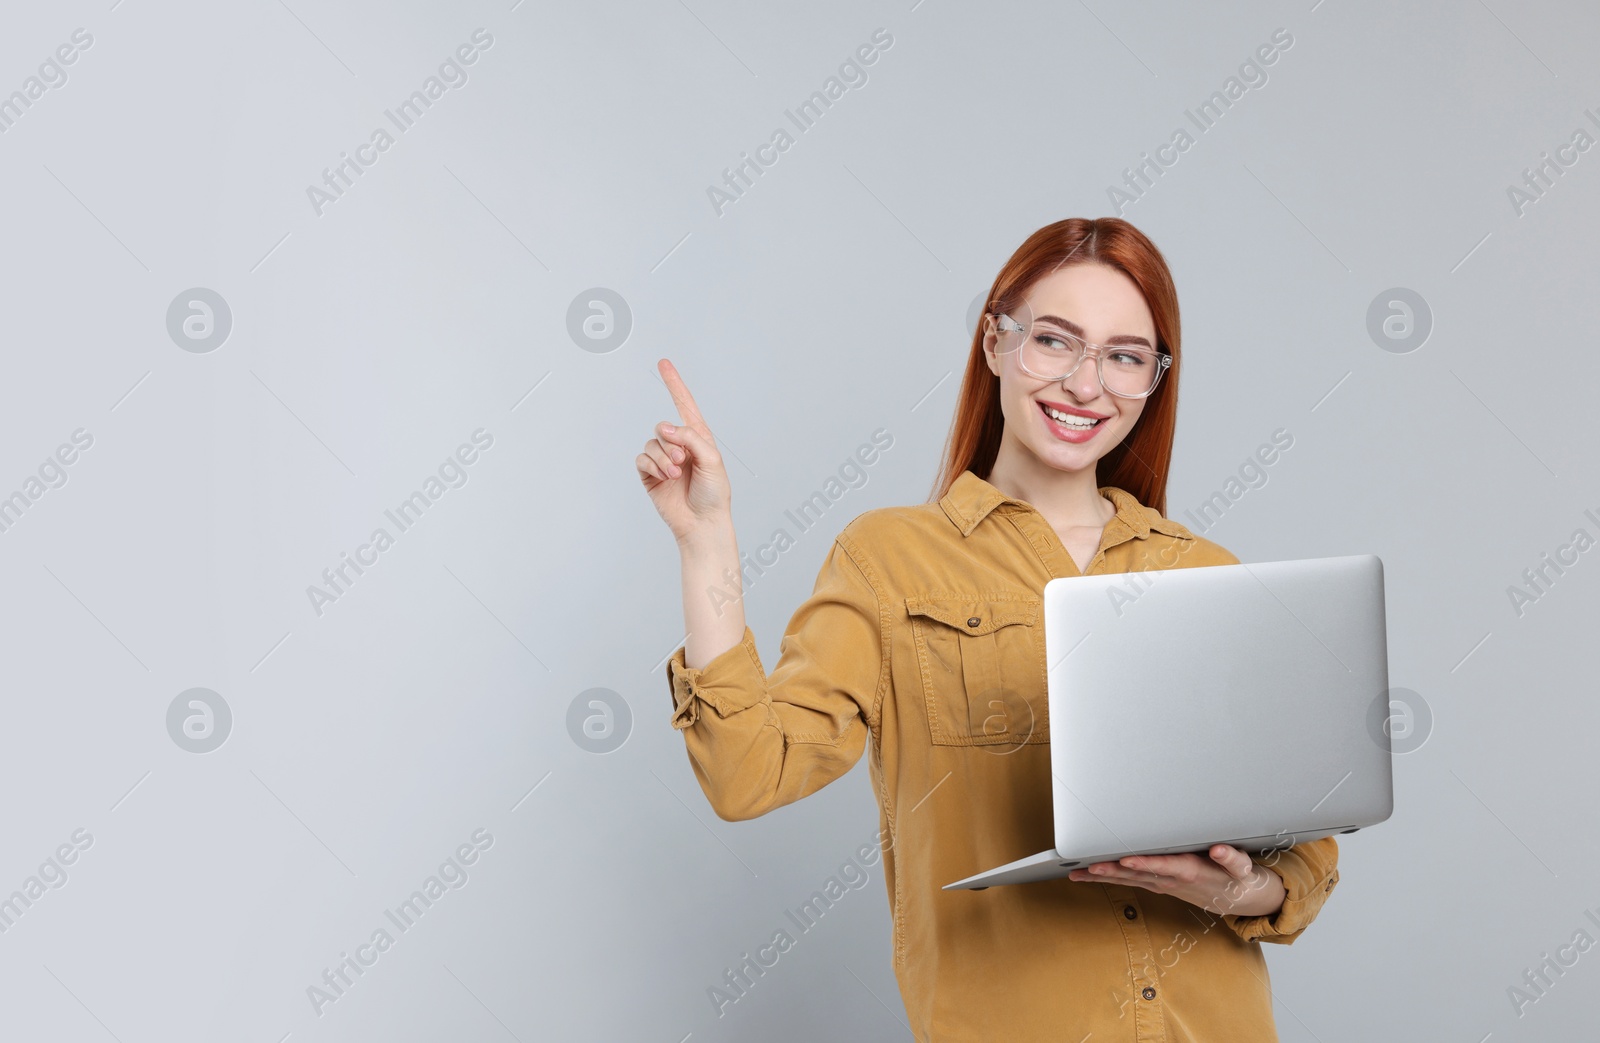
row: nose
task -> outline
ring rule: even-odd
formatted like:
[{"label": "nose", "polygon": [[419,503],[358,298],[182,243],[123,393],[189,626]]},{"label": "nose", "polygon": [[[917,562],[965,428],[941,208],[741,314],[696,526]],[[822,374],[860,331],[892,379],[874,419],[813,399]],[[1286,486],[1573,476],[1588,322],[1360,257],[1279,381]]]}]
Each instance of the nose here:
[{"label": "nose", "polygon": [[1073,373],[1062,379],[1062,387],[1071,393],[1081,402],[1089,402],[1101,396],[1103,389],[1099,379],[1097,362],[1093,353],[1088,351]]}]

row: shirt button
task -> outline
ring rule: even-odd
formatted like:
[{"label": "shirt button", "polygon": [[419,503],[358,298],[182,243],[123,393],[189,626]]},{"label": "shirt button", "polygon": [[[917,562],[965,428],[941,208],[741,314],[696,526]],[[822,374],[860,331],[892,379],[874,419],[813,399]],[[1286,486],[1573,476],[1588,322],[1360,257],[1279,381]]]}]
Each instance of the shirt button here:
[{"label": "shirt button", "polygon": [[1145,999],[1150,1000],[1154,999],[1156,995],[1156,990],[1152,987],[1147,986],[1143,989],[1141,994]]},{"label": "shirt button", "polygon": [[1123,912],[1126,918],[1130,920],[1136,919],[1137,915],[1136,909],[1130,905],[1124,907]]},{"label": "shirt button", "polygon": [[975,628],[979,626],[981,622],[980,617],[975,616],[969,618],[966,624],[970,627]]}]

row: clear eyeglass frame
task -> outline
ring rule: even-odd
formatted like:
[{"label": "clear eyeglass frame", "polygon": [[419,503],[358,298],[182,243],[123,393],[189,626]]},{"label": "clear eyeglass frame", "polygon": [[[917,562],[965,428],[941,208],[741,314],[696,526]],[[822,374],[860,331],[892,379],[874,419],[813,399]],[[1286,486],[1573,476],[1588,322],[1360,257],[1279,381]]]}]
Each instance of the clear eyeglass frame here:
[{"label": "clear eyeglass frame", "polygon": [[[1028,368],[1023,359],[1023,352],[1018,351],[1018,365],[1025,373],[1038,379],[1054,381],[1064,380],[1076,373],[1086,357],[1093,356],[1095,360],[1097,380],[1108,393],[1121,398],[1136,399],[1145,398],[1154,393],[1162,376],[1171,363],[1171,357],[1167,354],[1124,345],[1107,346],[1090,343],[1067,333],[1085,346],[1074,366],[1065,373],[1053,376],[1037,373]],[[1103,368],[1104,353],[1113,350],[1133,351],[1142,354],[1154,354],[1157,358],[1157,369],[1149,389],[1139,394],[1126,394],[1112,390],[1106,383]],[[999,314],[997,325],[998,330],[1026,333],[1027,328],[1007,314]]]}]

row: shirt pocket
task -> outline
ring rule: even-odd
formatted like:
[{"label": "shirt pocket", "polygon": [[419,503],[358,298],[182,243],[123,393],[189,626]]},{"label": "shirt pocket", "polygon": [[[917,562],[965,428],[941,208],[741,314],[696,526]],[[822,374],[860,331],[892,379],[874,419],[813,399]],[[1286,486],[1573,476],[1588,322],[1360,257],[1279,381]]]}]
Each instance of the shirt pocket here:
[{"label": "shirt pocket", "polygon": [[1042,635],[1042,597],[1024,592],[984,592],[964,593],[937,591],[907,597],[906,602],[917,653],[932,743],[947,746],[1015,746],[1048,742],[1046,679]]}]

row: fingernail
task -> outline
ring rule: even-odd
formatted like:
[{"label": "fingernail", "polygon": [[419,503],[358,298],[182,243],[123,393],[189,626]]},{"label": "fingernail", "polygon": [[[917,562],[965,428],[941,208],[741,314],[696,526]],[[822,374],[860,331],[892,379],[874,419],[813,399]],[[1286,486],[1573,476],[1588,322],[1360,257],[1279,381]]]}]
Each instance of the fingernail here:
[{"label": "fingernail", "polygon": [[670,424],[665,424],[663,428],[665,433],[672,433],[676,431],[675,426]]}]

